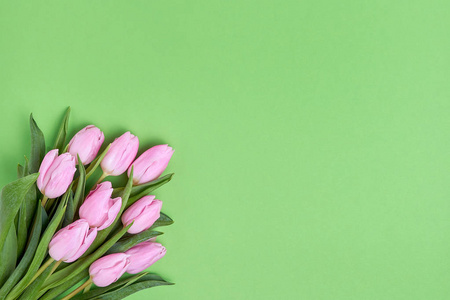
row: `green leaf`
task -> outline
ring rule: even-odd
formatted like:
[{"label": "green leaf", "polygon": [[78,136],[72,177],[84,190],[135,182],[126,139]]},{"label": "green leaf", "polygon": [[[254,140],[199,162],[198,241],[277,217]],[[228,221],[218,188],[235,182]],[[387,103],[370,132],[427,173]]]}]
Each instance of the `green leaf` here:
[{"label": "green leaf", "polygon": [[58,133],[53,149],[59,149],[59,153],[62,153],[64,149],[66,136],[67,135],[68,125],[71,108],[69,107],[68,107],[65,114]]},{"label": "green leaf", "polygon": [[79,177],[77,183],[77,187],[75,193],[73,202],[74,202],[75,211],[74,214],[73,218],[75,217],[76,213],[83,202],[84,200],[85,189],[86,181],[86,171],[83,164],[82,164],[81,160],[78,155],[78,165]]},{"label": "green leaf", "polygon": [[89,275],[89,273],[87,269],[86,269],[77,274],[76,276],[60,285],[52,289],[45,293],[46,290],[44,290],[40,291],[39,296],[41,297],[40,300],[52,300],[56,298],[63,293],[70,289],[74,286],[81,281],[85,281]]},{"label": "green leaf", "polygon": [[55,263],[58,263],[55,261],[49,266],[27,287],[19,298],[18,300],[35,300],[39,298],[39,291],[41,287],[47,278],[50,274]]},{"label": "green leaf", "polygon": [[115,230],[118,230],[121,225],[120,220],[122,213],[126,206],[129,196],[131,192],[133,182],[132,177],[133,179],[133,171],[132,169],[126,186],[121,195],[122,201],[122,205],[120,210],[112,224],[109,227],[99,231],[96,238],[90,247],[83,256],[85,256],[91,253],[101,245],[108,237],[111,231],[115,232]]},{"label": "green leaf", "polygon": [[113,245],[122,237],[131,226],[131,224],[123,228],[110,239],[106,242],[101,245],[95,252],[90,255],[86,257],[82,258],[50,276],[50,277],[46,282],[46,290],[53,288],[73,278],[83,270],[88,268],[92,263],[103,255]]},{"label": "green leaf", "polygon": [[153,229],[157,227],[166,226],[173,224],[174,222],[170,217],[165,214],[161,212],[160,215],[160,217],[155,222],[150,229]]},{"label": "green leaf", "polygon": [[37,125],[34,119],[32,113],[30,116],[31,145],[30,166],[30,173],[34,173],[38,172],[41,162],[45,155],[45,141],[44,136],[42,132]]},{"label": "green leaf", "polygon": [[18,211],[24,199],[26,194],[36,180],[38,176],[37,172],[36,174],[29,175],[6,185],[2,190],[0,194],[0,251],[5,241],[11,226]]},{"label": "green leaf", "polygon": [[27,240],[27,226],[25,202],[23,202],[20,209],[19,209],[17,231],[17,256],[20,257],[23,253]]},{"label": "green leaf", "polygon": [[40,205],[37,208],[30,239],[29,243],[24,255],[21,260],[19,264],[0,290],[0,299],[5,299],[7,295],[15,285],[25,273],[34,255],[39,242],[41,232],[42,224],[42,210]]},{"label": "green leaf", "polygon": [[[28,191],[16,217],[17,219],[15,223],[17,230],[17,255],[19,259],[24,252],[28,236],[28,229],[31,223],[33,216],[35,212],[36,202],[36,188],[34,183],[33,186]],[[29,161],[25,155],[25,163],[21,170],[18,167],[18,176],[20,172],[21,173],[19,178],[28,175],[29,169]]]},{"label": "green leaf", "polygon": [[123,252],[140,243],[149,239],[164,234],[161,232],[151,230],[153,229],[148,229],[138,234],[132,235],[128,237],[123,238],[120,240],[109,249],[107,253],[108,254]]},{"label": "green leaf", "polygon": [[63,222],[62,227],[64,227],[72,223],[74,214],[75,214],[75,209],[73,199],[73,194],[71,188],[69,188],[68,191],[69,191],[69,195],[67,203],[67,206]]},{"label": "green leaf", "polygon": [[49,221],[49,217],[47,213],[43,207],[39,204],[38,207],[40,208],[42,212],[41,216],[42,220],[42,232],[47,228]]},{"label": "green leaf", "polygon": [[[23,177],[24,175],[24,167],[22,165],[18,164],[17,169],[17,178],[19,179]],[[14,223],[16,228],[18,227],[19,218],[20,210],[19,211],[19,215],[18,213],[15,217]],[[22,208],[23,204],[21,207]]]},{"label": "green leaf", "polygon": [[[25,208],[26,212],[26,228],[29,229],[33,220],[34,215],[36,210],[36,206],[38,205],[39,200],[37,197],[37,188],[36,183],[33,183],[33,184],[32,188],[30,188],[25,196],[24,203]],[[25,157],[24,172],[24,176],[26,176],[30,174],[30,163],[26,156]]]},{"label": "green leaf", "polygon": [[101,155],[96,158],[89,166],[86,171],[86,180],[94,173],[96,169],[100,164],[104,157],[107,153],[111,145],[110,143],[101,154]]},{"label": "green leaf", "polygon": [[5,241],[1,252],[0,253],[2,259],[0,259],[0,287],[13,272],[15,268],[17,257],[17,243],[15,226],[12,223],[11,225]]},{"label": "green leaf", "polygon": [[[134,203],[139,199],[146,195],[150,194],[153,191],[167,183],[171,180],[174,174],[173,172],[162,177],[142,185],[136,186],[133,187],[130,194],[130,197],[127,204],[127,208]],[[119,193],[123,191],[124,187],[120,187],[122,188],[118,188],[114,189],[114,194]]]},{"label": "green leaf", "polygon": [[22,165],[18,164],[17,169],[17,175],[18,179],[22,178],[24,175],[24,167]]},{"label": "green leaf", "polygon": [[123,288],[106,293],[96,297],[95,299],[108,300],[117,300],[122,299],[128,296],[141,290],[153,287],[167,285],[173,285],[173,283],[168,282],[162,279],[146,279],[148,275],[143,277],[135,283]]},{"label": "green leaf", "polygon": [[21,281],[15,286],[6,299],[9,300],[15,299],[21,294],[28,284],[36,272],[39,268],[45,256],[47,255],[49,243],[60,223],[64,215],[66,208],[69,193],[71,192],[70,188],[64,195],[58,206],[57,210],[54,215],[41,238],[33,259],[27,272],[23,277]]},{"label": "green leaf", "polygon": [[81,300],[96,299],[94,298],[105,293],[112,290],[117,290],[129,285],[135,282],[144,276],[148,274],[147,272],[143,272],[134,276],[118,280],[117,282],[113,283],[108,286],[104,287],[99,287],[92,290],[83,294],[80,294],[72,298],[71,300]]}]

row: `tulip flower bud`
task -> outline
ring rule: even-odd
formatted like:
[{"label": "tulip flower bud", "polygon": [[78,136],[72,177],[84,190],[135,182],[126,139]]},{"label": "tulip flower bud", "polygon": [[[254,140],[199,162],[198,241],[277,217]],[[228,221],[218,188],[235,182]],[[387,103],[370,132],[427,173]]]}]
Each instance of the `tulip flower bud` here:
[{"label": "tulip flower bud", "polygon": [[80,218],[84,219],[88,222],[90,227],[98,227],[98,231],[108,227],[112,224],[120,210],[121,209],[122,201],[121,197],[111,199],[113,189],[110,181],[106,181],[97,185],[95,189],[90,192],[81,206],[79,210],[79,214]]},{"label": "tulip flower bud", "polygon": [[92,263],[89,269],[89,273],[91,277],[94,284],[99,287],[104,287],[109,285],[113,283],[119,279],[125,272],[130,263],[129,259],[129,255],[122,253],[115,253],[103,257],[99,259]]},{"label": "tulip flower bud", "polygon": [[166,252],[166,248],[159,243],[146,241],[140,243],[126,251],[125,254],[131,255],[129,256],[130,263],[128,267],[126,272],[132,274],[136,274],[146,269],[164,256]]},{"label": "tulip flower bud", "polygon": [[121,218],[123,225],[127,226],[134,221],[134,222],[127,232],[131,234],[136,234],[141,232],[150,228],[153,224],[160,216],[160,212],[162,205],[162,201],[155,199],[155,196],[151,195],[149,196],[145,196],[140,199],[129,207],[123,214]]},{"label": "tulip flower bud", "polygon": [[[132,164],[133,168],[133,183],[136,185],[146,183],[158,178],[162,174],[166,168],[171,158],[174,151],[172,148],[167,145],[158,145],[149,149],[140,155]],[[127,172],[129,177],[131,170],[131,165]]]},{"label": "tulip flower bud", "polygon": [[53,237],[49,245],[49,253],[51,257],[57,261],[72,262],[78,259],[90,246],[97,236],[97,228],[89,229],[89,225],[87,221],[83,219],[80,219],[59,230]]},{"label": "tulip flower bud", "polygon": [[39,171],[39,176],[37,180],[37,185],[42,194],[49,198],[56,198],[64,194],[72,181],[76,170],[75,165],[75,158],[68,153],[64,153],[58,156],[58,149],[55,149],[48,152],[45,156],[41,164]]},{"label": "tulip flower bud", "polygon": [[83,164],[86,165],[90,163],[94,160],[97,155],[100,148],[104,140],[104,135],[102,131],[98,128],[93,125],[89,125],[84,128],[74,135],[69,144],[68,148],[68,152],[74,156],[77,161],[77,153],[80,158]]},{"label": "tulip flower bud", "polygon": [[139,145],[139,141],[137,137],[133,135],[129,132],[127,132],[122,135],[114,140],[104,158],[101,163],[101,167],[104,173],[108,175],[118,176],[125,172],[133,161],[137,154]]}]

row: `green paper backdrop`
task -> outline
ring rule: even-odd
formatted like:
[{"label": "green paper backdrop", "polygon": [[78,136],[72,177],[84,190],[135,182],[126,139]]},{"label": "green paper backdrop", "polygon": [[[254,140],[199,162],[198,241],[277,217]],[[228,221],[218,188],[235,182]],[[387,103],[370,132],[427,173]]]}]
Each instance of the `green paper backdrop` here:
[{"label": "green paper backdrop", "polygon": [[166,234],[159,239],[169,249],[165,258],[150,268],[177,285],[150,289],[134,295],[128,299],[295,299],[318,300],[448,300],[450,296],[450,2],[430,0],[342,1],[234,1],[0,1],[0,185],[15,179],[16,164],[29,152],[28,115],[32,112],[51,145],[66,106],[72,105],[70,133],[92,123],[102,128],[108,141],[129,129],[141,139],[141,150],[158,143],[170,143],[176,150],[168,171],[176,173],[173,181],[155,193],[164,203],[163,211],[175,219],[175,225],[162,229]]}]

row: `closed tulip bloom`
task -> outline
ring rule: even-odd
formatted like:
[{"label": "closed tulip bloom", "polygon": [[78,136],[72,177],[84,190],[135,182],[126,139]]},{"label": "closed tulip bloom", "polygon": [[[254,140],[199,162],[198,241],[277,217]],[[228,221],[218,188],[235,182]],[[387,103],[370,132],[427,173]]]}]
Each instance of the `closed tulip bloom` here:
[{"label": "closed tulip bloom", "polygon": [[87,221],[83,219],[80,219],[59,230],[53,237],[49,245],[49,253],[52,258],[57,261],[61,260],[68,263],[75,261],[88,249],[97,236],[97,228],[90,229]]},{"label": "closed tulip bloom", "polygon": [[155,199],[155,196],[151,195],[149,196],[145,196],[140,199],[129,207],[123,214],[121,218],[123,225],[127,226],[133,222],[132,226],[128,229],[128,233],[132,234],[136,234],[148,229],[149,229],[160,216],[160,212],[162,205],[162,201]]},{"label": "closed tulip bloom", "polygon": [[146,269],[164,256],[166,252],[166,248],[159,243],[149,241],[145,241],[140,243],[126,251],[125,254],[131,255],[129,256],[130,263],[127,269],[127,273],[136,274]]},{"label": "closed tulip bloom", "polygon": [[122,253],[115,253],[103,257],[99,259],[92,263],[89,269],[89,273],[94,284],[100,287],[104,287],[109,285],[115,282],[126,272],[127,268],[130,264],[129,255]]},{"label": "closed tulip bloom", "polygon": [[37,180],[37,185],[42,194],[49,198],[57,198],[66,192],[73,179],[74,174],[76,170],[75,165],[75,158],[68,153],[64,153],[58,156],[58,149],[55,149],[48,152],[45,156],[41,164],[39,171],[39,176]]},{"label": "closed tulip bloom", "polygon": [[121,208],[122,202],[121,196],[111,200],[111,197],[113,190],[111,182],[107,181],[97,185],[95,189],[90,192],[81,206],[79,210],[79,214],[80,218],[84,219],[88,222],[90,227],[98,227],[98,231],[104,229],[110,226],[115,219]]},{"label": "closed tulip bloom", "polygon": [[84,128],[77,133],[75,135],[71,140],[68,147],[68,152],[74,156],[77,160],[77,153],[81,160],[84,165],[91,163],[95,159],[102,144],[104,140],[104,135],[102,131],[98,128],[93,125],[89,125]]},{"label": "closed tulip bloom", "polygon": [[138,151],[139,145],[139,141],[137,137],[133,135],[128,131],[121,136],[115,139],[115,140],[111,145],[108,151],[103,159],[101,163],[101,167],[104,173],[104,174],[116,176],[120,175],[126,171],[135,158]]},{"label": "closed tulip bloom", "polygon": [[[158,178],[162,174],[166,168],[173,154],[174,150],[166,144],[167,145],[158,145],[151,148],[146,151],[139,156],[132,164],[133,168],[133,183],[136,185],[146,183]],[[128,176],[130,175],[131,167],[128,170]]]}]

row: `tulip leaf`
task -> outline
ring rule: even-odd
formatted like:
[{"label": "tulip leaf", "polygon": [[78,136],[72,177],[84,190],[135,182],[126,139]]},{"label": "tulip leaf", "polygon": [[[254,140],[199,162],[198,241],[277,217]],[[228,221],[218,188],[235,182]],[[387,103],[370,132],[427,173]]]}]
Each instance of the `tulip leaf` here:
[{"label": "tulip leaf", "polygon": [[71,109],[72,108],[68,107],[65,114],[58,133],[53,149],[58,149],[60,154],[61,153],[62,153],[64,149],[65,143],[68,127],[69,118]]},{"label": "tulip leaf", "polygon": [[43,231],[47,228],[49,221],[49,217],[47,213],[43,207],[42,207],[39,203],[38,208],[39,206],[42,212],[41,216],[42,220],[42,232],[40,233],[45,232]]},{"label": "tulip leaf", "polygon": [[40,292],[39,294],[40,300],[52,300],[56,298],[60,295],[62,294],[73,287],[82,280],[84,282],[86,278],[90,276],[87,269],[86,269],[77,274],[76,276],[60,285],[52,289],[45,293],[45,290]]},{"label": "tulip leaf", "polygon": [[146,275],[138,280],[134,283],[126,287],[108,292],[96,297],[90,299],[107,300],[117,300],[122,299],[141,290],[153,287],[167,285],[173,285],[173,283],[168,282],[159,277],[158,279],[151,279]]},{"label": "tulip leaf", "polygon": [[41,287],[47,278],[50,274],[55,263],[57,263],[56,261],[49,265],[27,288],[26,286],[26,288],[22,294],[18,299],[19,300],[35,300],[39,298],[39,291]]},{"label": "tulip leaf", "polygon": [[[19,259],[23,253],[27,241],[28,235],[27,231],[30,226],[33,219],[34,213],[35,215],[37,201],[36,196],[36,187],[34,182],[33,185],[28,191],[25,196],[25,198],[18,213],[17,218],[16,226],[17,230],[17,241],[18,245],[17,252]],[[20,178],[29,175],[29,161],[25,155],[25,163],[22,169]]]},{"label": "tulip leaf", "polygon": [[72,219],[74,218],[76,213],[83,202],[84,201],[84,197],[86,181],[86,171],[83,164],[82,163],[80,158],[77,154],[78,158],[78,170],[80,175],[79,176],[75,193],[73,201],[75,209]]},{"label": "tulip leaf", "polygon": [[23,256],[18,265],[5,283],[0,290],[0,299],[5,299],[7,295],[14,286],[20,279],[25,273],[33,257],[34,257],[35,251],[38,245],[41,233],[42,221],[42,211],[41,206],[38,206],[36,212],[29,242],[24,255]]},{"label": "tulip leaf", "polygon": [[38,172],[40,164],[43,159],[45,155],[45,141],[44,136],[42,132],[37,125],[31,113],[30,118],[31,145],[30,166],[30,173],[34,173]]},{"label": "tulip leaf", "polygon": [[82,294],[80,294],[72,298],[71,300],[84,300],[95,299],[99,296],[109,291],[113,290],[117,290],[127,286],[135,282],[149,273],[145,272],[142,272],[134,276],[118,280],[117,282],[113,283],[108,286],[104,287],[99,287]]},{"label": "tulip leaf", "polygon": [[154,231],[151,228],[140,233],[133,235],[128,236],[130,237],[125,237],[120,240],[109,249],[107,253],[108,254],[123,252],[140,243],[149,240],[149,239],[163,234],[162,232]]},{"label": "tulip leaf", "polygon": [[12,224],[14,224],[14,219],[18,211],[22,204],[26,194],[38,177],[37,173],[19,179],[13,182],[8,184],[1,190],[0,195],[0,251],[5,241],[9,231]]},{"label": "tulip leaf", "polygon": [[[19,179],[23,177],[24,175],[24,167],[22,165],[18,164],[17,169],[17,179]],[[15,217],[14,223],[17,229],[18,226],[18,223],[19,215],[18,213]],[[19,212],[20,214],[20,209]]]},{"label": "tulip leaf", "polygon": [[[33,220],[34,215],[36,210],[36,206],[38,205],[39,200],[37,199],[37,195],[36,191],[37,191],[36,183],[33,183],[33,184],[32,188],[30,188],[25,196],[24,203],[25,208],[26,212],[26,228],[29,229]],[[25,157],[24,171],[23,176],[26,176],[30,174],[30,163],[26,156]]]},{"label": "tulip leaf", "polygon": [[0,253],[1,257],[7,259],[0,259],[0,287],[13,272],[15,268],[17,257],[17,241],[16,232],[14,224],[11,224],[10,228],[8,232],[7,237]]},{"label": "tulip leaf", "polygon": [[17,175],[18,179],[22,178],[24,175],[24,167],[20,164],[18,164],[17,169]]},{"label": "tulip leaf", "polygon": [[110,143],[101,154],[92,162],[86,170],[86,180],[92,175],[100,164],[104,157],[107,153],[111,145]]},{"label": "tulip leaf", "polygon": [[132,224],[131,224],[123,228],[118,232],[110,239],[104,243],[93,253],[87,257],[81,258],[77,261],[69,265],[65,268],[57,272],[50,276],[46,282],[46,290],[53,288],[73,278],[83,270],[87,268],[96,260],[106,253],[108,249],[117,242],[126,232],[130,228]]},{"label": "tulip leaf", "polygon": [[166,226],[173,224],[174,222],[170,217],[165,214],[161,212],[160,211],[160,216],[155,222],[150,229],[153,229],[157,227]]},{"label": "tulip leaf", "polygon": [[[147,183],[138,186],[134,186],[131,191],[130,196],[130,197],[127,204],[127,208],[138,200],[144,196],[149,194],[153,191],[165,184],[169,182],[172,178],[174,174],[173,172],[162,177]],[[114,193],[118,193],[122,191],[123,191],[124,187],[120,187],[122,188],[118,188],[114,189]]]},{"label": "tulip leaf", "polygon": [[64,219],[63,222],[62,227],[64,227],[72,223],[75,212],[75,208],[74,204],[73,197],[72,189],[70,188],[68,189],[69,195],[67,203],[67,206]]},{"label": "tulip leaf", "polygon": [[23,202],[20,209],[19,208],[17,231],[17,257],[21,257],[22,254],[26,245],[27,239],[27,228],[26,211],[25,202]]},{"label": "tulip leaf", "polygon": [[20,295],[27,286],[34,275],[39,268],[45,256],[47,255],[49,243],[60,223],[64,215],[66,208],[67,204],[68,196],[71,191],[69,189],[62,198],[54,215],[42,236],[39,243],[32,261],[26,273],[17,285],[15,286],[6,299],[6,300],[10,300],[15,299]]}]

